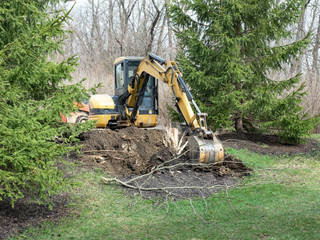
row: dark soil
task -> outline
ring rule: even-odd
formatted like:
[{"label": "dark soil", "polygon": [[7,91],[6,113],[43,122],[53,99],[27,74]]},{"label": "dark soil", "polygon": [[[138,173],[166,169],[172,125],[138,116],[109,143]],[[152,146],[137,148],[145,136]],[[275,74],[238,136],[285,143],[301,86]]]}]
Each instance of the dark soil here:
[{"label": "dark soil", "polygon": [[[141,195],[145,198],[159,198],[166,199],[168,198],[177,200],[180,199],[187,199],[197,197],[205,198],[210,196],[214,193],[220,192],[223,189],[229,188],[237,185],[241,177],[249,175],[252,170],[244,165],[241,161],[230,156],[226,156],[225,161],[221,163],[208,166],[196,166],[182,165],[185,163],[191,163],[186,157],[182,157],[168,164],[163,164],[155,165],[153,169],[154,173],[149,175],[147,174],[138,176],[138,179],[130,183],[130,184],[138,189],[125,188],[126,193],[133,195]],[[136,179],[137,176],[132,175],[129,177],[120,177],[120,181],[126,181]],[[157,169],[165,168],[161,170],[155,170]]]},{"label": "dark soil", "polygon": [[222,141],[224,147],[231,147],[237,149],[245,149],[262,154],[281,155],[286,155],[305,154],[309,154],[320,150],[319,144],[316,140],[310,139],[306,139],[305,143],[296,145],[291,145],[281,144],[280,140],[277,136],[271,135],[264,135],[252,134],[240,135],[236,133],[232,132],[233,133],[227,133],[219,135],[219,137]]},{"label": "dark soil", "polygon": [[[134,174],[142,174],[147,172],[152,167],[152,163],[149,161],[155,153],[166,147],[163,141],[164,133],[162,130],[147,130],[134,127],[129,127],[117,130],[103,129],[95,129],[83,134],[81,143],[83,146],[82,150],[83,154],[79,156],[79,160],[85,163],[86,166],[99,167],[115,176],[128,176]],[[166,155],[161,157],[166,158]]]},{"label": "dark soil", "polygon": [[67,201],[67,195],[61,195],[59,196],[55,196],[52,200],[53,204],[53,208],[51,211],[47,205],[40,205],[36,203],[31,203],[24,199],[18,200],[15,204],[14,208],[11,208],[11,205],[9,201],[0,201],[0,240],[4,239],[8,237],[13,234],[21,232],[27,228],[31,226],[35,226],[46,220],[57,221],[68,214]]},{"label": "dark soil", "polygon": [[[241,161],[230,156],[226,156],[224,163],[215,164],[209,167],[190,166],[193,162],[186,156],[182,156],[177,159],[169,161],[175,157],[172,150],[165,146],[163,139],[165,132],[161,130],[148,130],[132,127],[121,129],[116,131],[107,129],[99,130],[95,129],[82,135],[83,154],[78,157],[87,166],[101,168],[122,181],[126,181],[140,176],[138,180],[130,183],[131,186],[140,189],[135,189],[125,188],[127,193],[132,194],[140,194],[145,197],[149,198],[158,197],[165,198],[170,197],[177,199],[195,197],[207,197],[223,188],[233,186],[239,182],[239,178],[243,176],[248,175],[251,170],[244,165]],[[143,190],[140,188],[147,188],[150,190]],[[151,171],[155,171],[151,174],[147,174]],[[161,167],[161,170],[154,170]]]}]

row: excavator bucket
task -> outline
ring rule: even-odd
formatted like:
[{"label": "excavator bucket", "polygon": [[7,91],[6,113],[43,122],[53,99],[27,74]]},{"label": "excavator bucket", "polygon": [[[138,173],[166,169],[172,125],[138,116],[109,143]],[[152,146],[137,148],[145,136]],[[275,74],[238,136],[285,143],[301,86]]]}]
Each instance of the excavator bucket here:
[{"label": "excavator bucket", "polygon": [[192,136],[188,138],[189,145],[189,157],[194,161],[201,163],[213,163],[222,162],[224,159],[224,150],[220,141],[215,137],[212,139],[204,139],[198,136]]}]

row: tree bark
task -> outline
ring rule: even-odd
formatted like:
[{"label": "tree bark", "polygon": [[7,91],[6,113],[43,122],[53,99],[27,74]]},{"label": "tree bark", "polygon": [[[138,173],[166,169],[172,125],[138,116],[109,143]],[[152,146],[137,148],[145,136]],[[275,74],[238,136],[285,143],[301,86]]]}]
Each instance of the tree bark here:
[{"label": "tree bark", "polygon": [[320,41],[320,16],[319,18],[317,30],[315,42],[314,47],[312,52],[313,58],[312,70],[315,72],[319,72],[318,65],[319,58],[319,54],[318,51],[319,53]]},{"label": "tree bark", "polygon": [[[162,52],[161,51],[162,43],[163,39],[164,27],[165,29],[167,19],[166,18],[166,13],[165,13],[162,20],[162,24],[160,29],[157,43],[157,47],[155,52],[157,55],[162,54],[164,53]],[[172,59],[171,57],[170,59]]]},{"label": "tree bark", "polygon": [[114,54],[114,49],[113,51],[114,44],[112,30],[114,23],[114,4],[113,0],[109,0],[108,9],[108,34],[107,47],[107,51],[108,59],[105,60],[108,62],[109,68],[108,66],[109,71],[112,70],[112,60],[111,58]]},{"label": "tree bark", "polygon": [[[243,120],[241,112],[241,110],[237,110],[239,111],[235,116],[235,128],[237,132],[237,133],[242,134],[244,133]],[[244,49],[241,44],[242,43],[238,42],[238,54],[239,59],[245,59],[245,54]],[[236,23],[235,28],[236,35],[240,37],[242,29],[241,25],[241,21],[239,19]],[[242,91],[243,86],[242,86],[241,82],[236,82],[235,85],[236,90],[241,91]],[[244,103],[244,99],[240,97],[239,102],[242,105]]]},{"label": "tree bark", "polygon": [[[307,6],[310,1],[308,1],[303,8],[301,13],[297,28],[296,37],[296,41],[298,41],[302,39],[305,35],[305,15]],[[293,60],[293,63],[291,68],[291,72],[292,74],[299,73],[302,71],[302,57],[301,55],[297,57],[299,58]]]},{"label": "tree bark", "polygon": [[245,130],[244,132],[243,121],[242,117],[238,117],[236,118],[235,119],[235,128],[237,132],[237,133],[242,134],[244,134]]},{"label": "tree bark", "polygon": [[152,0],[153,5],[156,11],[156,13],[151,25],[150,30],[150,39],[146,49],[145,55],[146,55],[152,51],[152,46],[154,39],[154,32],[157,24],[159,20],[162,9],[160,11],[159,9],[154,1],[155,0]]},{"label": "tree bark", "polygon": [[172,32],[170,18],[168,16],[168,7],[171,1],[172,0],[167,0],[165,1],[166,7],[166,15],[165,17],[167,21],[168,33],[168,37],[169,53],[169,58],[172,59],[174,58],[174,53],[173,38],[173,34]]}]

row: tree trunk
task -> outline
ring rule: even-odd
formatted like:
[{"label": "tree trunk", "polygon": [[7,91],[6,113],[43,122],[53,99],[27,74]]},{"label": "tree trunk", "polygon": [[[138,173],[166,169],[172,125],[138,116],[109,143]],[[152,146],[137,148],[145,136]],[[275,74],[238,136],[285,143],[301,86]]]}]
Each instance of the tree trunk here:
[{"label": "tree trunk", "polygon": [[242,117],[238,117],[236,118],[235,119],[235,128],[237,132],[237,133],[242,134],[244,134],[243,120]]},{"label": "tree trunk", "polygon": [[162,10],[161,8],[161,12],[159,9],[154,1],[155,0],[152,0],[153,5],[156,11],[154,19],[153,18],[152,23],[150,29],[150,39],[148,44],[146,48],[145,55],[146,55],[152,51],[152,47],[155,35],[155,29],[158,22],[160,18],[160,15]]},{"label": "tree trunk", "polygon": [[[159,33],[157,44],[157,47],[155,52],[158,56],[159,55],[163,54],[163,52],[161,52],[162,48],[163,35],[166,24],[167,19],[166,18],[166,12],[163,17],[161,27]],[[170,60],[172,59],[171,57]]]},{"label": "tree trunk", "polygon": [[[241,114],[242,113],[237,113],[235,119],[235,128],[238,134],[244,134],[243,120]],[[238,49],[239,49],[237,54],[240,60],[241,59],[245,59],[245,54],[244,49],[241,44],[242,43],[238,42]],[[239,19],[236,23],[235,30],[237,36],[240,36],[241,34],[242,29],[240,20]],[[238,83],[235,83],[235,86],[236,90],[241,91],[242,91],[243,86],[242,85],[239,81]],[[241,105],[245,102],[244,101],[241,97],[239,100],[239,101]],[[241,111],[240,109],[239,111]]]},{"label": "tree trunk", "polygon": [[114,47],[113,42],[114,44],[112,30],[114,26],[114,8],[114,4],[113,0],[109,0],[108,11],[108,32],[107,47],[107,51],[108,59],[105,59],[106,62],[107,60],[109,65],[108,70],[111,71],[112,71],[112,64],[113,66],[112,58],[114,54],[114,50],[113,49]]},{"label": "tree trunk", "polygon": [[[296,39],[294,40],[298,41],[302,39],[305,35],[305,16],[307,4],[306,4],[302,10],[298,24],[297,29],[296,35]],[[293,63],[291,69],[291,73],[293,74],[300,73],[302,70],[302,56],[300,55],[299,54],[298,58],[293,60]]]},{"label": "tree trunk", "polygon": [[320,16],[319,18],[317,30],[315,42],[314,47],[312,52],[313,58],[312,70],[315,72],[319,72],[318,65],[319,57],[318,53],[320,44]]},{"label": "tree trunk", "polygon": [[166,7],[166,15],[165,17],[167,21],[168,35],[169,54],[169,59],[173,59],[174,58],[174,54],[173,37],[173,31],[172,33],[170,18],[168,16],[168,7],[171,2],[171,0],[167,0],[165,1]]}]

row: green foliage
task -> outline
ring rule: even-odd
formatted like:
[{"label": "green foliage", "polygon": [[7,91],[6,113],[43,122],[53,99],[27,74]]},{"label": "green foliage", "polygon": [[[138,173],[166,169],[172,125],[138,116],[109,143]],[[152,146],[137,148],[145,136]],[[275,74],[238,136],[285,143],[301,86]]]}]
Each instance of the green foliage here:
[{"label": "green foliage", "polygon": [[181,1],[174,1],[170,8],[169,14],[176,31],[180,46],[178,60],[184,71],[184,78],[189,85],[203,110],[209,113],[208,122],[214,128],[230,127],[238,118],[251,123],[259,129],[278,134],[287,142],[298,142],[303,137],[309,134],[318,119],[310,119],[302,114],[303,110],[299,105],[304,94],[304,86],[300,84],[300,74],[285,80],[274,80],[269,77],[271,72],[281,70],[285,64],[288,64],[303,51],[309,42],[309,35],[302,39],[285,45],[279,43],[284,39],[291,39],[292,34],[290,27],[298,20],[304,1],[298,0],[276,2],[272,0],[261,1],[257,0],[230,0],[222,1],[200,0],[185,0]]},{"label": "green foliage", "polygon": [[[84,125],[70,126],[62,123],[60,114],[67,114],[75,110],[74,102],[78,101],[88,94],[81,84],[71,85],[63,85],[64,81],[72,79],[70,73],[75,68],[77,58],[73,57],[61,62],[49,61],[60,50],[60,45],[64,38],[63,24],[67,15],[66,13],[56,12],[48,14],[48,6],[57,1],[13,0],[11,1],[1,1],[0,6],[0,140],[0,199],[10,199],[13,205],[18,198],[24,197],[26,193],[40,201],[46,201],[52,195],[67,188],[68,183],[58,168],[58,163],[62,160],[62,156],[74,149],[70,144],[80,132],[89,128],[90,123]],[[63,142],[58,144],[57,138]]]}]

